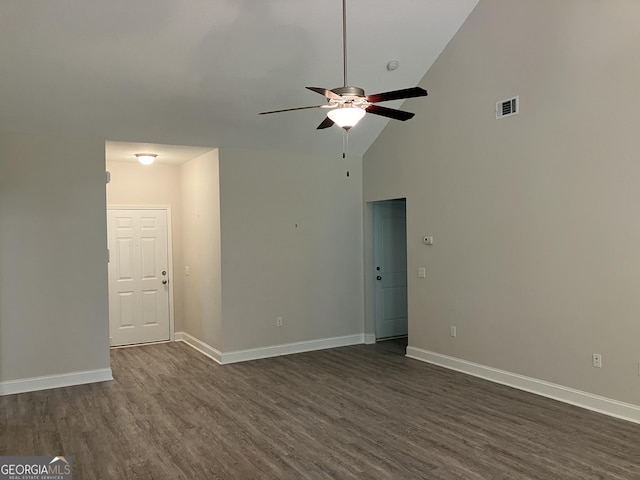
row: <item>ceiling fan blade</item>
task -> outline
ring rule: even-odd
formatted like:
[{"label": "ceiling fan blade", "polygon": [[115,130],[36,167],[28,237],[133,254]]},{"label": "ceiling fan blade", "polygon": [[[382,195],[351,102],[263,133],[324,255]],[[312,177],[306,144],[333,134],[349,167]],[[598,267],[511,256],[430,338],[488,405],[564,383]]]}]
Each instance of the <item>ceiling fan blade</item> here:
[{"label": "ceiling fan blade", "polygon": [[316,105],[314,106],[309,106],[293,108],[277,110],[273,111],[261,112],[258,114],[263,115],[268,114],[285,112],[299,110],[310,109],[321,108],[325,108],[325,105]]},{"label": "ceiling fan blade", "polygon": [[402,121],[408,120],[414,117],[414,113],[404,111],[380,106],[376,105],[370,105],[365,109],[367,113],[369,113],[386,117]]},{"label": "ceiling fan blade", "polygon": [[401,99],[412,98],[416,97],[427,96],[427,92],[425,89],[418,87],[414,87],[405,89],[381,93],[369,95],[366,98],[367,101],[371,103],[375,103],[388,101]]},{"label": "ceiling fan blade", "polygon": [[334,121],[332,120],[328,117],[326,117],[317,128],[318,129],[325,129],[330,127],[334,125]]},{"label": "ceiling fan blade", "polygon": [[339,95],[330,90],[318,87],[305,87],[308,89],[324,96],[329,99],[337,100],[341,100],[342,97]]}]

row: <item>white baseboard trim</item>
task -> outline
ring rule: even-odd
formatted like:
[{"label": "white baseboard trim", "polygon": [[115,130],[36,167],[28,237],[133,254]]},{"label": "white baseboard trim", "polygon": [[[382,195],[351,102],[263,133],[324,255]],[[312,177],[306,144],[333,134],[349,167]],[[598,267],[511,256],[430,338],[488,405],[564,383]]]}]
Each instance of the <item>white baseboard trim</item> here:
[{"label": "white baseboard trim", "polygon": [[175,340],[183,342],[207,356],[220,364],[228,364],[273,357],[285,355],[339,347],[365,343],[365,336],[362,334],[328,338],[263,347],[251,349],[226,352],[221,352],[207,344],[184,332],[175,332]]},{"label": "white baseboard trim", "polygon": [[59,388],[113,380],[112,372],[111,368],[101,369],[86,371],[21,379],[0,382],[0,396]]},{"label": "white baseboard trim", "polygon": [[640,406],[626,403],[560,385],[498,369],[414,347],[409,346],[406,353],[407,357],[422,361],[481,378],[497,383],[573,405],[614,417],[640,424]]},{"label": "white baseboard trim", "polygon": [[364,334],[364,343],[368,345],[377,343],[376,342],[376,335],[374,334]]},{"label": "white baseboard trim", "polygon": [[217,363],[222,364],[222,352],[205,343],[194,337],[185,332],[175,332],[174,336],[174,340],[183,342],[201,353],[217,362]]},{"label": "white baseboard trim", "polygon": [[234,351],[223,354],[222,363],[227,364],[279,356],[313,351],[360,344],[364,343],[364,334],[353,335],[312,340],[251,349]]}]

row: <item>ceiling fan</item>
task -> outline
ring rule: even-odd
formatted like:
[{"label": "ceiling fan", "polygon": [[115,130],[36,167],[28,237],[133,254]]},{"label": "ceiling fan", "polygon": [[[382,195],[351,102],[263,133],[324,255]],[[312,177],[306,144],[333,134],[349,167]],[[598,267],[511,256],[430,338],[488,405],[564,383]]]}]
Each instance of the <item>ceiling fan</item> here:
[{"label": "ceiling fan", "polygon": [[357,124],[367,113],[386,117],[397,120],[404,121],[411,119],[415,114],[413,113],[376,105],[377,103],[395,100],[426,96],[428,91],[419,87],[409,88],[370,95],[366,95],[361,87],[348,86],[347,77],[347,46],[346,11],[346,0],[342,0],[343,32],[343,57],[344,83],[342,87],[330,89],[315,87],[305,87],[324,96],[327,100],[326,104],[262,112],[260,115],[307,109],[322,108],[330,109],[326,117],[316,129],[327,129],[335,124],[347,131]]}]

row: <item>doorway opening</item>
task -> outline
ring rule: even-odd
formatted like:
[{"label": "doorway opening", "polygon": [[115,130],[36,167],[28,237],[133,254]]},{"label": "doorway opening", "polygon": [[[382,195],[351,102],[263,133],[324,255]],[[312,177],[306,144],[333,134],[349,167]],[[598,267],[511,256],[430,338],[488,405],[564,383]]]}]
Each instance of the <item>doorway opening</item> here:
[{"label": "doorway opening", "polygon": [[[129,142],[107,141],[105,145],[107,217],[112,217],[112,211],[125,210],[118,220],[109,218],[110,276],[124,280],[118,285],[109,277],[110,345],[137,345],[183,339],[189,323],[191,335],[202,336],[211,311],[221,303],[219,290],[209,288],[211,284],[219,285],[220,244],[218,150],[214,148]],[[113,333],[114,324],[122,333],[131,334],[137,329],[146,336],[117,340]],[[142,152],[155,154],[155,162],[150,165],[141,164],[136,154]],[[127,282],[141,287],[142,293],[133,293],[125,288]],[[164,240],[155,235],[165,230],[168,252],[164,254]],[[158,211],[166,212],[166,222],[155,216]],[[168,302],[169,327],[167,334],[165,310]],[[153,337],[145,334],[156,330]],[[116,244],[123,252],[115,252]],[[127,276],[137,280],[127,280]]]},{"label": "doorway opening", "polygon": [[372,307],[376,342],[391,340],[396,344],[404,343],[405,350],[408,337],[407,259],[406,199],[395,199],[372,203],[372,237],[373,243],[372,247],[373,285],[372,291],[373,297]]},{"label": "doorway opening", "polygon": [[168,341],[173,339],[173,317],[172,313],[173,285],[170,281],[170,268],[172,264],[171,231],[171,207],[157,207],[109,206],[107,210],[109,259],[108,268],[109,298],[109,322],[110,344],[113,347]]}]

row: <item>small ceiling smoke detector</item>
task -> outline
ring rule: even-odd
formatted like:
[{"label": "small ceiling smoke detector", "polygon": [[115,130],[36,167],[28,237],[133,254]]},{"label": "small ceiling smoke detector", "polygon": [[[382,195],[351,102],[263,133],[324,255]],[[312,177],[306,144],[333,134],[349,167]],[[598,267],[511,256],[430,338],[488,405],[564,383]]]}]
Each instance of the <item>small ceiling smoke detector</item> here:
[{"label": "small ceiling smoke detector", "polygon": [[137,153],[139,154],[135,154],[139,162],[143,165],[151,165],[155,160],[157,156],[157,154],[145,153]]},{"label": "small ceiling smoke detector", "polygon": [[389,61],[386,67],[388,71],[393,71],[399,68],[399,61],[397,60],[391,60],[393,61]]}]

